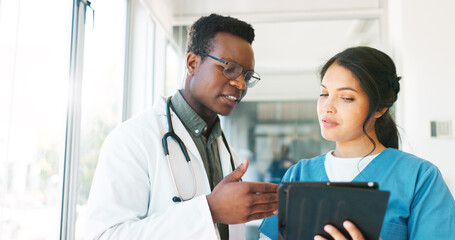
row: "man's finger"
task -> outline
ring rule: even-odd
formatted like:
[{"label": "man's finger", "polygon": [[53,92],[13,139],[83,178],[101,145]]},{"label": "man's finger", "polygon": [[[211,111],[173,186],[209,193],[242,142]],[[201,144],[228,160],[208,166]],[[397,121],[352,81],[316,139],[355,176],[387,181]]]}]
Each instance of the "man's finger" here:
[{"label": "man's finger", "polygon": [[276,201],[275,203],[257,204],[253,206],[250,210],[251,210],[251,214],[266,213],[276,211],[278,207],[278,203]]},{"label": "man's finger", "polygon": [[275,215],[276,213],[275,211],[271,211],[271,212],[258,213],[250,215],[248,217],[247,221],[258,220],[256,219],[261,219]]},{"label": "man's finger", "polygon": [[250,203],[254,205],[262,204],[277,203],[278,201],[278,195],[275,193],[262,193],[260,194],[253,194],[249,196],[251,201]]},{"label": "man's finger", "polygon": [[255,182],[248,182],[250,189],[251,192],[262,193],[277,193],[278,191],[278,185],[276,184],[271,183]]},{"label": "man's finger", "polygon": [[220,183],[225,182],[238,182],[244,174],[248,168],[249,162],[247,158],[245,158],[241,164],[232,172],[228,175],[222,179]]}]

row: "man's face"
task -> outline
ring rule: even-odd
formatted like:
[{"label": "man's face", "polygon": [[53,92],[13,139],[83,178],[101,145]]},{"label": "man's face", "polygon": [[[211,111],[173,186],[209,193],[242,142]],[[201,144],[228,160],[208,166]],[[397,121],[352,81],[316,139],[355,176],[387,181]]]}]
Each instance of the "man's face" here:
[{"label": "man's face", "polygon": [[[193,109],[204,119],[209,119],[219,114],[226,116],[230,114],[234,108],[241,100],[245,96],[247,89],[243,72],[236,80],[229,80],[223,74],[225,64],[209,57],[205,57],[201,63],[201,56],[190,53],[187,59],[188,76],[183,91],[185,98]],[[206,53],[228,62],[233,61],[243,66],[244,70],[254,70],[254,54],[251,46],[248,42],[241,38],[228,33],[221,32],[216,34],[212,42],[212,52]]]}]

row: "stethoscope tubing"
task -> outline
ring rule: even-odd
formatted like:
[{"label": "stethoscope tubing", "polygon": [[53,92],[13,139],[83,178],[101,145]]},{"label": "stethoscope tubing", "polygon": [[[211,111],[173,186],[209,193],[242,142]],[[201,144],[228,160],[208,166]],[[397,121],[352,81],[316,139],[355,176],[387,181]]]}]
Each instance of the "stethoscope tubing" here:
[{"label": "stethoscope tubing", "polygon": [[[171,199],[175,202],[180,202],[189,200],[195,197],[197,190],[197,185],[195,173],[194,168],[185,145],[178,135],[175,133],[172,122],[171,118],[170,109],[172,104],[170,96],[166,101],[166,113],[168,125],[168,132],[163,135],[162,142],[163,147],[165,156],[171,173],[171,177],[175,188],[177,192],[178,196],[175,196]],[[168,138],[173,138],[178,144],[181,150],[184,155],[186,161],[189,165],[192,173],[193,179],[193,187],[194,185],[192,196],[188,198],[184,198],[181,194],[180,190],[176,182],[175,177],[170,161],[169,155],[169,151],[167,141]],[[232,155],[226,139],[223,132],[221,132],[223,142],[226,147],[230,157],[231,166],[233,171],[235,167]]]}]

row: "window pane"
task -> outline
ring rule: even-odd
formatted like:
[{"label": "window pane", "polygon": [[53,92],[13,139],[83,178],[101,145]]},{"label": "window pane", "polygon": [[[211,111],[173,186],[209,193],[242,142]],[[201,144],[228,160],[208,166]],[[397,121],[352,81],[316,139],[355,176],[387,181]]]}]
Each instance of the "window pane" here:
[{"label": "window pane", "polygon": [[67,98],[68,86],[72,7],[72,1],[50,0],[45,3],[33,0],[5,0],[1,2],[0,15],[0,171],[0,239],[58,239],[60,221],[61,185],[62,175],[59,173],[64,156]]},{"label": "window pane", "polygon": [[165,95],[169,96],[176,92],[178,89],[182,88],[181,64],[181,60],[180,56],[176,50],[172,45],[173,44],[168,43],[166,49],[166,70],[165,75],[166,73],[165,86]]},{"label": "window pane", "polygon": [[89,194],[92,179],[97,162],[100,148],[107,134],[121,122],[124,73],[125,36],[126,16],[126,0],[99,0],[93,1],[92,6],[96,13],[93,25],[92,12],[88,9],[85,30],[84,55],[81,119],[81,133],[79,166],[78,185],[76,231],[75,230],[76,239],[82,239],[84,235],[86,202]]},{"label": "window pane", "polygon": [[272,102],[245,102],[239,105],[231,114],[233,135],[244,140],[234,141],[232,142],[245,142],[241,145],[235,147],[241,157],[248,157],[250,161],[250,167],[245,178],[252,181],[261,181],[279,183],[285,172],[288,168],[302,158],[311,158],[326,152],[334,148],[334,144],[322,138],[320,131],[316,110],[316,100],[304,100],[306,101]]},{"label": "window pane", "polygon": [[[316,100],[303,100],[299,101],[250,102],[243,102],[237,106],[228,118],[229,124],[227,128],[230,133],[230,142],[237,151],[240,159],[247,157],[249,160],[249,167],[242,179],[246,181],[259,181],[279,183],[284,174],[288,168],[302,158],[311,158],[334,149],[334,143],[323,139],[320,132],[316,109]],[[258,228],[262,220],[256,220],[247,223],[246,227],[247,239],[258,239],[259,235]]]},{"label": "window pane", "polygon": [[149,108],[152,105],[154,97],[154,66],[154,39],[155,25],[151,18],[146,6],[139,1],[130,1],[129,5],[131,16],[131,25],[129,29],[129,37],[130,41],[129,46],[129,54],[128,89],[128,93],[126,101],[128,104],[128,111],[124,117],[129,118],[138,114]]}]

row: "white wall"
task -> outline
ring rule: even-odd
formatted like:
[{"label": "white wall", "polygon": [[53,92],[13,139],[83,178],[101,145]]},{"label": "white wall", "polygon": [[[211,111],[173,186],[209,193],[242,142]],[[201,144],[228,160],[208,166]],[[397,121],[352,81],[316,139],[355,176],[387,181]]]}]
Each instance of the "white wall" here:
[{"label": "white wall", "polygon": [[441,171],[453,195],[455,195],[455,157],[454,153],[455,145],[455,139],[439,139],[430,137],[430,120],[450,120],[455,123],[455,96],[454,92],[455,86],[455,78],[453,72],[453,68],[455,52],[455,0],[437,0],[433,1],[421,0],[401,0],[390,5],[392,14],[390,22],[394,41],[394,51],[400,67],[403,78],[401,81],[402,91],[399,96],[400,100],[397,107],[397,123],[402,129],[403,150],[407,151],[424,158],[437,165]]},{"label": "white wall", "polygon": [[283,72],[279,73],[265,72],[266,73],[261,72],[261,81],[253,88],[249,89],[244,101],[275,101],[310,100],[316,100],[319,95],[319,79],[317,73],[309,72]]},{"label": "white wall", "polygon": [[162,26],[167,34],[168,35],[172,34],[173,12],[173,1],[163,0],[138,0],[144,3],[144,6],[146,6],[148,10],[151,14],[150,15],[156,23]]}]

